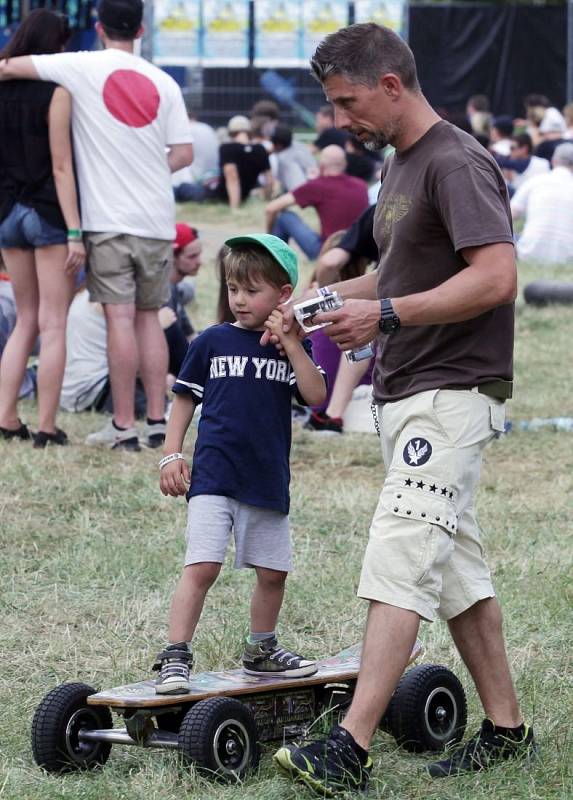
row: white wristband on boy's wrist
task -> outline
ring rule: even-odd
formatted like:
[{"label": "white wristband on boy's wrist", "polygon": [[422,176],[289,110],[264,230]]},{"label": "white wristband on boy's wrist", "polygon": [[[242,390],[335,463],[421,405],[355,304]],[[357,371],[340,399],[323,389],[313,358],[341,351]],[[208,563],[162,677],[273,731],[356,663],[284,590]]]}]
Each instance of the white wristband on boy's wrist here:
[{"label": "white wristband on boy's wrist", "polygon": [[181,453],[176,452],[171,454],[164,457],[160,460],[158,465],[160,470],[165,466],[170,463],[176,460],[184,460],[185,456]]}]

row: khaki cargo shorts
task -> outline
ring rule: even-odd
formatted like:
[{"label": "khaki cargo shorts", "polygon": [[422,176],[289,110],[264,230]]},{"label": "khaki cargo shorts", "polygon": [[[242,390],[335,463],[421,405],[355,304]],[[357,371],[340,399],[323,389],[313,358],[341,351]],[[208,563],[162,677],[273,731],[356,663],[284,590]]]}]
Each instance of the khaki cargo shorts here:
[{"label": "khaki cargo shorts", "polygon": [[358,592],[360,597],[411,610],[432,622],[437,615],[446,620],[455,617],[479,601],[495,594],[485,559],[474,507],[475,492],[479,481],[483,449],[496,432],[504,429],[505,403],[473,390],[429,390],[403,400],[378,406],[382,451],[387,474],[371,526]]},{"label": "khaki cargo shorts", "polygon": [[172,262],[173,250],[171,241],[146,238],[127,234],[105,233],[89,233],[84,236],[87,255],[87,287],[92,301],[108,304],[121,304],[134,303],[137,309],[150,310],[158,309],[165,305],[169,297],[169,274]]}]

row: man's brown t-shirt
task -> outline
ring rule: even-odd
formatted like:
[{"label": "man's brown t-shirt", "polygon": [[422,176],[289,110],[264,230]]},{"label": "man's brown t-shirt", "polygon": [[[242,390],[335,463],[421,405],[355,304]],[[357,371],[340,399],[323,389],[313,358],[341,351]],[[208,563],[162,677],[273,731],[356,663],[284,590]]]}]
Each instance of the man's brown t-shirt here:
[{"label": "man's brown t-shirt", "polygon": [[[378,297],[399,297],[433,289],[468,266],[460,253],[463,248],[503,242],[513,243],[510,206],[505,181],[493,158],[473,137],[444,121],[439,121],[408,150],[396,154],[385,164],[382,185],[374,219],[374,236],[380,252],[377,289]],[[501,306],[465,322],[403,327],[395,335],[380,335],[373,381],[375,401],[380,402],[394,401],[428,389],[452,387],[470,387],[496,379],[512,380],[514,309],[512,304]]]}]

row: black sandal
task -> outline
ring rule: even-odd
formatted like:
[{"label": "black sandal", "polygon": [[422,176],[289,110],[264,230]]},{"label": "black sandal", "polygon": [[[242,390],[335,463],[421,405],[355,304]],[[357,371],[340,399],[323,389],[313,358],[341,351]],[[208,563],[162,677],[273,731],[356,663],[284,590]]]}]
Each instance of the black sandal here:
[{"label": "black sandal", "polygon": [[69,440],[65,432],[59,428],[55,428],[55,432],[51,433],[39,431],[33,435],[34,443],[33,447],[39,449],[45,448],[48,444],[52,444],[64,446],[69,444]]},{"label": "black sandal", "polygon": [[18,428],[14,429],[10,429],[4,428],[0,426],[0,436],[6,440],[10,440],[16,438],[23,440],[30,440],[32,436],[27,426],[19,420],[20,424]]}]

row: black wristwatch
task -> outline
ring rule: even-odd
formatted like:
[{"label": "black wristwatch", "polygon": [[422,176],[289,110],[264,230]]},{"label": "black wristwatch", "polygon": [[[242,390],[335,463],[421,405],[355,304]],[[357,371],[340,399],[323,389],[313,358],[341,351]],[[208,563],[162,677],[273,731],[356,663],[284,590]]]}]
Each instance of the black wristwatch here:
[{"label": "black wristwatch", "polygon": [[389,298],[385,298],[380,301],[381,307],[381,316],[379,322],[379,329],[384,334],[390,334],[395,333],[399,330],[401,325],[399,316],[395,312],[392,302]]}]

